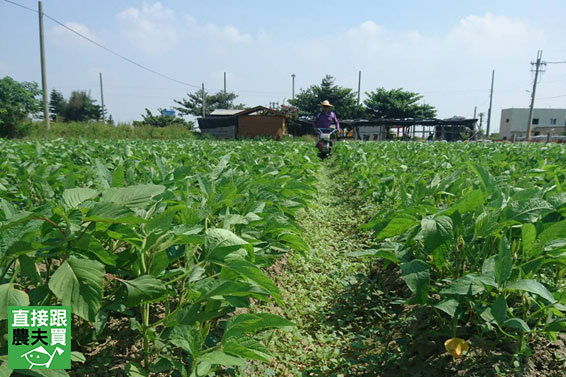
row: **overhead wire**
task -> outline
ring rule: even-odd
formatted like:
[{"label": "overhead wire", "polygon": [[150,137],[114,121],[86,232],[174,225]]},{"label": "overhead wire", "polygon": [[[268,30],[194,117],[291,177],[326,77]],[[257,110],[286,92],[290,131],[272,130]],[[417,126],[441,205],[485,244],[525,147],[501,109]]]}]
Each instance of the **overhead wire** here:
[{"label": "overhead wire", "polygon": [[[169,76],[150,68],[127,57],[101,44],[86,36],[72,28],[66,25],[62,22],[54,18],[43,12],[44,16],[62,27],[84,39],[89,42],[106,51],[142,69],[161,77],[176,83],[190,87],[200,88],[200,86],[185,82]],[[33,12],[38,14],[38,11],[23,5],[10,0],[3,0],[6,2]]]}]

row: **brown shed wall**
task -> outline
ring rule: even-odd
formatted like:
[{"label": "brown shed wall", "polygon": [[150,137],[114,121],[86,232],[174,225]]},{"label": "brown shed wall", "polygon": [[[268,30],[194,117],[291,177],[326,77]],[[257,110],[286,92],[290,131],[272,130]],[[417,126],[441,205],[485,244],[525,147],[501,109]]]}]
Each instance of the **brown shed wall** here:
[{"label": "brown shed wall", "polygon": [[287,133],[284,117],[276,116],[250,115],[243,116],[239,116],[238,121],[238,136],[250,137],[263,136],[269,136],[278,140],[282,138],[283,135]]}]

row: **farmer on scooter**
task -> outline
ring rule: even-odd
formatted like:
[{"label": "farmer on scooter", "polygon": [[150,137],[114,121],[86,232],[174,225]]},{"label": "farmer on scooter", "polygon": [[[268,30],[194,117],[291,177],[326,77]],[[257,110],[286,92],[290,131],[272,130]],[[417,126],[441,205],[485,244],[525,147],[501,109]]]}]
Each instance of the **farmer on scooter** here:
[{"label": "farmer on scooter", "polygon": [[330,104],[328,100],[325,100],[319,104],[322,109],[320,113],[316,117],[313,124],[315,131],[319,128],[327,128],[325,129],[336,128],[339,132],[340,128],[338,119],[333,111],[331,110],[334,106]]},{"label": "farmer on scooter", "polygon": [[[328,100],[325,100],[319,104],[322,109],[319,113],[315,118],[313,125],[315,132],[328,133],[332,132],[334,129],[338,132],[340,131],[340,127],[338,119],[333,111],[330,110],[334,107]],[[321,155],[323,154],[323,143],[319,136],[319,140],[316,145]],[[330,146],[332,146],[332,142],[330,142]]]}]

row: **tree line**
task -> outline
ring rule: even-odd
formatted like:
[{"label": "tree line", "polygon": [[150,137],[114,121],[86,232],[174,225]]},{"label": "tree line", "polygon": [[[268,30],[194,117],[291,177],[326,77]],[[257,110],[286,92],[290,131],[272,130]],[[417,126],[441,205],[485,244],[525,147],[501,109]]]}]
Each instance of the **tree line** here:
[{"label": "tree line", "polygon": [[[352,89],[336,85],[334,76],[326,75],[322,80],[320,85],[312,85],[305,89],[301,89],[294,99],[288,100],[289,104],[296,108],[297,116],[312,117],[319,111],[319,103],[326,99],[335,106],[335,111],[339,117],[346,119],[367,118],[389,118],[393,119],[410,118],[434,118],[437,110],[431,105],[421,103],[423,96],[415,92],[407,91],[401,88],[388,90],[384,88],[378,88],[374,91],[366,92],[366,98],[361,104],[357,104],[357,94]],[[210,96],[205,90],[205,114],[209,115],[216,109],[245,109],[243,104],[234,105],[234,102],[238,96],[234,93],[220,91]],[[186,99],[173,101],[179,105],[174,108],[184,115],[202,116],[203,110],[203,91],[200,89],[192,93],[188,93]]]},{"label": "tree line", "polygon": [[[293,114],[303,117],[313,117],[319,110],[319,103],[326,99],[335,106],[334,110],[340,119],[381,118],[435,118],[436,110],[433,106],[422,103],[423,96],[415,92],[407,91],[401,88],[388,90],[381,88],[365,93],[366,99],[358,105],[357,94],[353,89],[336,85],[334,76],[326,75],[319,84],[312,85],[305,89],[301,89],[294,99],[288,100]],[[194,129],[194,122],[183,118],[187,116],[200,117],[203,113],[204,104],[206,117],[217,109],[245,109],[246,105],[236,102],[238,95],[233,92],[219,91],[215,93],[209,93],[200,89],[194,92],[189,92],[185,98],[173,100],[178,115],[168,115],[160,110],[155,114],[147,108],[141,116],[142,120],[133,122],[133,126],[147,125],[156,127],[181,126],[190,130]],[[19,82],[9,77],[4,77],[0,82],[0,137],[15,137],[18,133],[18,126],[34,115],[38,114],[42,106],[41,90],[36,82]],[[108,123],[113,124],[111,115],[107,117],[106,110],[91,97],[90,92],[78,90],[72,92],[67,99],[59,90],[51,90],[49,106],[52,119],[62,122],[76,122],[99,121],[105,119]]]}]

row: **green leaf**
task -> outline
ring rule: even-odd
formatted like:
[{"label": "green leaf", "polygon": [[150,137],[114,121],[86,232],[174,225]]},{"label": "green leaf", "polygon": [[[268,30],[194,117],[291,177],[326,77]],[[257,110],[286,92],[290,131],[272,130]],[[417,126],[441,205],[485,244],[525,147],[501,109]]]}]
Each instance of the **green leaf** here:
[{"label": "green leaf", "polygon": [[475,209],[483,204],[485,200],[484,193],[480,190],[473,190],[469,192],[451,207],[447,210],[443,212],[448,216],[457,211],[461,214],[464,214]]},{"label": "green leaf", "polygon": [[534,225],[535,224],[528,223],[527,224],[523,224],[521,228],[522,238],[522,244],[523,252],[527,253],[528,254],[532,247],[536,239],[536,229]]},{"label": "green leaf", "polygon": [[513,264],[513,256],[511,250],[510,244],[505,236],[500,239],[499,246],[499,252],[495,259],[495,274],[497,283],[499,287],[502,287],[509,278],[511,276]]},{"label": "green leaf", "polygon": [[551,303],[555,303],[557,301],[549,290],[542,284],[534,280],[526,279],[521,280],[508,284],[505,288],[505,290],[517,290],[529,292],[537,295]]},{"label": "green leaf", "polygon": [[246,334],[253,334],[268,329],[277,328],[292,327],[296,325],[294,323],[286,319],[276,315],[268,313],[247,313],[234,316],[229,319],[226,324],[226,329],[222,339],[223,344],[235,337],[239,337]]},{"label": "green leaf", "polygon": [[534,223],[542,216],[555,210],[554,207],[544,200],[542,199],[534,198],[528,200],[511,202],[503,211],[501,220],[509,222],[530,223]]},{"label": "green leaf", "polygon": [[552,224],[545,229],[538,235],[537,240],[533,244],[531,249],[529,255],[538,255],[544,251],[544,247],[550,243],[556,240],[562,239],[566,239],[566,221],[560,221]]},{"label": "green leaf", "polygon": [[443,244],[447,243],[453,239],[453,226],[452,219],[447,216],[441,216],[434,218],[426,217],[421,220],[421,232],[423,236],[425,247],[430,254]]},{"label": "green leaf", "polygon": [[421,260],[416,259],[409,262],[400,264],[403,279],[415,296],[418,303],[424,303],[427,301],[428,297],[430,273],[429,269],[425,262]]},{"label": "green leaf", "polygon": [[95,198],[99,195],[99,191],[89,188],[73,188],[64,190],[62,197],[63,204],[67,210],[72,208],[76,208],[85,201],[90,200]]},{"label": "green leaf", "polygon": [[95,256],[102,262],[106,265],[115,266],[117,257],[116,255],[112,253],[105,249],[101,242],[89,234],[84,234],[82,238],[79,240],[75,246],[78,249],[83,251],[82,255],[91,253]]},{"label": "green leaf", "polygon": [[94,221],[110,223],[141,223],[146,221],[138,217],[133,211],[126,207],[113,203],[99,203],[87,213],[86,221]]},{"label": "green leaf", "polygon": [[36,264],[35,263],[34,259],[26,255],[20,255],[19,257],[20,271],[21,275],[29,279],[30,282],[34,284],[43,283]]},{"label": "green leaf", "polygon": [[506,320],[503,324],[505,326],[517,329],[526,332],[530,332],[531,330],[527,323],[522,320],[523,319],[515,318],[511,318]]},{"label": "green leaf", "polygon": [[201,356],[198,360],[198,362],[203,363],[208,363],[212,365],[233,366],[245,366],[246,364],[244,359],[237,357],[232,356],[225,353],[221,351],[212,351]]},{"label": "green leaf", "polygon": [[446,299],[434,305],[434,307],[444,312],[450,316],[450,317],[454,317],[459,306],[459,304],[457,300],[453,299]]},{"label": "green leaf", "polygon": [[86,360],[85,355],[80,352],[76,351],[72,351],[71,354],[71,361],[74,362],[78,362],[82,364],[84,364]]},{"label": "green leaf", "polygon": [[168,338],[171,343],[187,352],[195,359],[199,357],[201,353],[201,349],[204,341],[200,330],[197,326],[183,325],[177,325],[171,332]]},{"label": "green leaf", "polygon": [[127,290],[127,306],[136,306],[144,303],[148,303],[162,298],[166,292],[166,288],[161,281],[149,275],[143,275],[133,280],[123,280],[123,282],[126,286]]},{"label": "green leaf", "polygon": [[123,187],[124,185],[124,166],[120,165],[116,167],[116,168],[112,173],[111,179],[112,183],[112,187]]},{"label": "green leaf", "polygon": [[234,337],[225,342],[223,347],[223,351],[229,354],[250,360],[257,360],[265,362],[270,362],[272,358],[267,348],[254,339],[246,336],[242,336],[238,337]]},{"label": "green leaf", "polygon": [[214,259],[222,262],[227,255],[242,248],[246,249],[250,255],[253,255],[253,246],[230,231],[225,229],[217,228],[207,230],[205,237],[205,249],[209,258]]},{"label": "green leaf", "polygon": [[271,294],[278,304],[283,305],[279,290],[270,278],[266,275],[255,265],[249,262],[242,260],[234,260],[226,263],[212,262],[222,266],[243,276]]},{"label": "green leaf", "polygon": [[498,295],[491,308],[491,311],[494,318],[498,324],[502,325],[504,322],[507,316],[507,307],[505,297],[505,296],[501,294],[499,295]]},{"label": "green leaf", "polygon": [[143,208],[152,203],[154,197],[164,192],[166,186],[147,184],[138,185],[125,187],[115,187],[105,190],[102,195],[102,201],[116,204],[134,209]]},{"label": "green leaf", "polygon": [[[234,297],[239,297],[256,296],[256,298],[260,298],[261,296],[266,296],[270,292],[265,291],[254,285],[242,282],[229,280],[225,281],[222,281],[210,290],[203,293],[201,297],[199,297],[199,301],[203,301],[210,298],[219,297],[229,296]],[[263,301],[265,298],[263,297]]]},{"label": "green leaf", "polygon": [[365,249],[367,250],[362,250],[346,253],[345,254],[346,256],[357,257],[364,257],[368,256],[385,259],[390,261],[398,265],[398,259],[395,253],[389,250],[379,249]]},{"label": "green leaf", "polygon": [[4,355],[0,356],[0,377],[10,377],[12,374],[13,370],[8,368],[8,355]]},{"label": "green leaf", "polygon": [[498,210],[482,212],[476,219],[474,228],[474,232],[477,237],[486,237],[491,235],[499,231],[503,226],[498,220],[499,215],[502,210],[496,209]]},{"label": "green leaf", "polygon": [[483,167],[478,164],[469,162],[471,163],[468,163],[469,168],[477,175],[482,186],[484,187],[485,191],[489,193],[493,188],[493,178],[489,173],[487,169]]},{"label": "green leaf", "polygon": [[485,289],[481,281],[474,276],[466,275],[466,276],[453,280],[449,286],[442,289],[440,292],[441,295],[447,294],[451,294],[464,296],[468,296],[475,295],[484,291]]},{"label": "green leaf", "polygon": [[177,209],[173,208],[154,216],[149,220],[145,227],[146,233],[164,233],[172,229],[171,225],[175,216]]},{"label": "green leaf", "polygon": [[145,370],[139,363],[135,362],[130,362],[125,366],[125,371],[128,377],[148,377],[149,375],[148,371]]},{"label": "green leaf", "polygon": [[14,288],[14,284],[9,283],[0,285],[0,320],[4,320],[8,319],[8,306],[28,306],[30,301],[28,295],[23,291],[18,290]]},{"label": "green leaf", "polygon": [[167,252],[168,251],[161,251],[154,255],[151,261],[149,274],[153,276],[157,276],[166,269],[169,264],[169,258]]},{"label": "green leaf", "polygon": [[222,157],[218,163],[213,169],[211,175],[213,180],[215,180],[219,178],[222,173],[228,166],[232,152],[230,152]]},{"label": "green leaf", "polygon": [[102,285],[105,271],[104,265],[97,261],[84,259],[80,259],[74,256],[70,256],[55,272],[49,281],[49,287],[54,294],[62,301],[62,306],[72,306],[72,312],[84,319],[91,321],[95,321],[95,316],[101,306],[102,290]]},{"label": "green leaf", "polygon": [[417,224],[417,220],[414,216],[407,214],[403,214],[393,218],[385,227],[385,228],[381,230],[377,236],[378,241],[395,236],[402,234],[406,231],[412,227]]},{"label": "green leaf", "polygon": [[566,320],[565,318],[561,318],[553,321],[545,325],[544,331],[549,332],[566,332]]},{"label": "green leaf", "polygon": [[307,252],[309,249],[308,245],[305,242],[302,238],[297,235],[290,233],[285,233],[279,237],[279,241],[289,246],[295,250],[302,253]]}]

